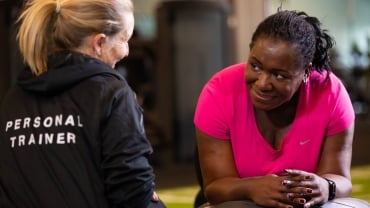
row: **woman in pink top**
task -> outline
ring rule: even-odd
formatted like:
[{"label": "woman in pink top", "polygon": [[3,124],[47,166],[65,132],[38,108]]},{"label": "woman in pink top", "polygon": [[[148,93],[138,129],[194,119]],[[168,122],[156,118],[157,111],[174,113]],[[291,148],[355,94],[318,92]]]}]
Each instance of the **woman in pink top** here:
[{"label": "woman in pink top", "polygon": [[350,196],[352,187],[350,173],[353,134],[354,128],[354,112],[348,93],[339,79],[330,71],[328,52],[334,42],[325,30],[321,29],[319,20],[303,12],[291,11],[280,11],[266,19],[258,26],[252,37],[248,62],[234,65],[218,72],[205,86],[199,98],[194,119],[203,181],[203,190],[210,205],[215,206],[232,201],[244,201],[240,207],[275,207],[279,208],[308,207],[324,204],[333,204],[332,200]]}]

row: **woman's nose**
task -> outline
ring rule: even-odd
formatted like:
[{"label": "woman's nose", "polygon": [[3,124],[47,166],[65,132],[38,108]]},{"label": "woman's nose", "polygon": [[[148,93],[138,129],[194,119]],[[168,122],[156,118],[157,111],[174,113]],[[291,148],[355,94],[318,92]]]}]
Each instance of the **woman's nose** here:
[{"label": "woman's nose", "polygon": [[271,81],[271,75],[268,74],[264,72],[263,72],[261,73],[260,73],[255,83],[256,86],[261,90],[270,90],[272,88]]}]

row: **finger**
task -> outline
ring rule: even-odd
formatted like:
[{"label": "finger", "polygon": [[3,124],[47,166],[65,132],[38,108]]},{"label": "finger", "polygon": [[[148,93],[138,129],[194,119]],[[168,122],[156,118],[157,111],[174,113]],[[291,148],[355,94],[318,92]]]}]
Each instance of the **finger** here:
[{"label": "finger", "polygon": [[[301,181],[296,181],[288,179],[285,179],[281,181],[281,184],[289,189],[295,189],[296,191],[294,192],[303,192],[312,193],[312,184],[311,182]],[[289,190],[290,193],[291,190]]]},{"label": "finger", "polygon": [[276,173],[275,174],[275,175],[280,176],[289,176],[289,173],[284,170],[283,170],[281,171],[280,171]]},{"label": "finger", "polygon": [[291,185],[296,187],[300,187],[313,188],[318,186],[314,184],[313,181],[310,181],[303,180],[299,181],[296,181]]},{"label": "finger", "polygon": [[301,170],[293,169],[286,169],[283,171],[290,175],[301,175],[305,173],[307,173]]},{"label": "finger", "polygon": [[295,204],[298,204],[303,205],[307,202],[306,199],[301,197],[296,197],[298,198],[294,198],[292,202]]},{"label": "finger", "polygon": [[282,185],[286,187],[290,187],[293,183],[293,181],[291,180],[286,179],[282,180]]},{"label": "finger", "polygon": [[293,202],[296,197],[295,194],[291,193],[287,193],[286,196],[286,197],[289,201]]},{"label": "finger", "polygon": [[312,207],[316,204],[318,204],[313,200],[311,200],[307,202],[303,205],[304,208],[308,208]]},{"label": "finger", "polygon": [[152,201],[159,201],[159,198],[156,192],[153,192],[152,199]]},{"label": "finger", "polygon": [[310,181],[312,180],[312,176],[311,175],[306,173],[306,172],[298,170],[292,170],[290,169],[286,171],[287,175],[287,178],[294,181]]},{"label": "finger", "polygon": [[314,191],[314,190],[310,188],[300,187],[295,187],[290,189],[289,188],[289,193],[290,193],[295,197],[293,198],[302,197],[311,197],[317,195],[317,192],[319,191]]},{"label": "finger", "polygon": [[308,202],[302,206],[305,208],[309,208],[314,205],[310,203],[312,202]]},{"label": "finger", "polygon": [[302,170],[292,169],[285,169],[284,172],[285,173],[289,176],[292,177],[297,178],[297,180],[312,180],[314,179],[313,174]]},{"label": "finger", "polygon": [[289,203],[290,203],[298,205],[298,204],[302,206],[303,205],[312,199],[312,196],[310,195],[294,193],[285,193],[285,198],[288,204]]},{"label": "finger", "polygon": [[268,205],[270,207],[275,207],[275,208],[279,207],[283,207],[291,206],[293,208],[292,203],[293,205],[292,199],[293,201],[293,198],[289,198],[290,194],[291,193],[280,193],[279,195],[273,196],[269,199],[271,200],[264,206]]}]

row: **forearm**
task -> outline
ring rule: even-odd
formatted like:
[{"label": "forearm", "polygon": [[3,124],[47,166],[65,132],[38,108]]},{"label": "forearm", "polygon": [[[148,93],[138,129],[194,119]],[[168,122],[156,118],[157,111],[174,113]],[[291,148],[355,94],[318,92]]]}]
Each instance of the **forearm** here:
[{"label": "forearm", "polygon": [[[336,186],[336,197],[347,197],[351,195],[352,187],[350,171],[351,166],[352,150],[352,145],[354,129],[354,124],[347,129],[342,132],[332,136],[325,138],[319,163],[317,170],[317,175],[326,178],[335,182]],[[327,187],[329,186],[327,181],[323,181],[323,187]]]},{"label": "forearm", "polygon": [[255,186],[254,179],[252,178],[244,179],[228,177],[230,178],[226,178],[218,179],[207,185],[206,185],[204,189],[207,200],[212,204],[217,204],[228,201],[245,200],[250,199],[253,190]]},{"label": "forearm", "polygon": [[352,184],[350,179],[340,175],[332,174],[322,174],[321,177],[329,179],[335,182],[336,186],[336,197],[348,197],[351,195],[352,189]]}]

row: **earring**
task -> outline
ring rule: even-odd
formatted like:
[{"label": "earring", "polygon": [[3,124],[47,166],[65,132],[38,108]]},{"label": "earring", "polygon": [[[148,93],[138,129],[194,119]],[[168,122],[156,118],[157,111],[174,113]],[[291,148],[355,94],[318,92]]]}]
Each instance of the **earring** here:
[{"label": "earring", "polygon": [[303,77],[303,83],[306,84],[307,84],[309,77],[312,66],[312,62],[310,62],[308,67],[305,71],[305,73]]},{"label": "earring", "polygon": [[308,80],[308,73],[305,73],[303,79],[303,83],[306,84],[307,84]]}]

